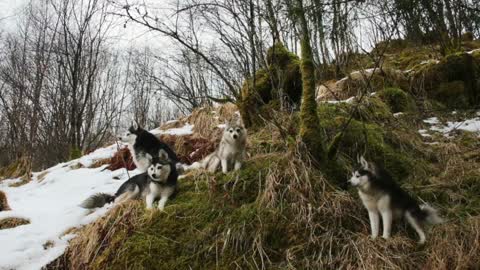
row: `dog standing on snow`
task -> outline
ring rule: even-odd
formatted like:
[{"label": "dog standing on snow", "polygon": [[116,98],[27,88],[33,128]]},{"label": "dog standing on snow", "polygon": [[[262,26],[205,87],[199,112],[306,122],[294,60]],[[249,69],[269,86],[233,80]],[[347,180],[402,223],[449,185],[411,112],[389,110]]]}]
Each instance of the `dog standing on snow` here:
[{"label": "dog standing on snow", "polygon": [[146,156],[150,161],[151,165],[148,167],[147,172],[135,176],[123,183],[114,195],[99,193],[93,195],[84,201],[80,206],[87,209],[91,209],[104,206],[105,204],[113,202],[120,202],[141,197],[146,199],[146,209],[152,209],[154,201],[159,200],[158,207],[162,212],[168,199],[176,192],[177,188],[178,173],[177,173],[175,164],[168,159],[168,154],[164,151],[160,149],[159,157],[153,157],[147,153]]},{"label": "dog standing on snow", "polygon": [[379,234],[380,214],[383,222],[383,238],[388,239],[390,236],[393,219],[404,217],[415,230],[420,238],[419,243],[425,243],[426,238],[423,226],[427,224],[437,224],[444,221],[438,215],[436,210],[426,204],[421,205],[405,191],[393,181],[392,177],[385,171],[381,168],[369,163],[362,157],[358,160],[361,164],[361,168],[354,171],[349,183],[358,188],[358,192],[363,203],[368,212],[372,234],[372,238],[376,238]]},{"label": "dog standing on snow", "polygon": [[247,132],[240,118],[238,118],[225,123],[225,128],[223,132],[222,138],[218,147],[214,152],[207,156],[201,162],[196,162],[187,168],[187,170],[201,168],[206,169],[211,172],[215,172],[220,165],[224,174],[233,169],[239,171],[246,156],[246,148]]},{"label": "dog standing on snow", "polygon": [[119,138],[123,143],[127,143],[135,164],[140,171],[145,172],[150,165],[150,161],[147,157],[147,154],[154,158],[159,156],[159,151],[163,150],[168,154],[168,158],[174,163],[177,163],[179,161],[174,151],[165,143],[161,141],[156,136],[149,132],[143,129],[136,124],[133,124],[125,134]]}]

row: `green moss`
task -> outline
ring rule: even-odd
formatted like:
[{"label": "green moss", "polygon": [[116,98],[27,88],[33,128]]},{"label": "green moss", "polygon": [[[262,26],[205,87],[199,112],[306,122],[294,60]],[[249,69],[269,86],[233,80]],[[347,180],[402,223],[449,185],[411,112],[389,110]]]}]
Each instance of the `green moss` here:
[{"label": "green moss", "polygon": [[402,90],[398,88],[386,88],[378,93],[379,97],[389,106],[392,113],[415,111],[415,103],[413,99],[409,94]]},{"label": "green moss", "polygon": [[[380,98],[373,96],[375,97],[365,98],[354,112],[354,116],[357,120],[373,122],[374,121],[386,121],[392,118],[392,113],[387,105]],[[354,104],[350,106],[356,106]]]},{"label": "green moss", "polygon": [[447,82],[443,82],[439,84],[437,92],[435,94],[435,98],[441,102],[449,107],[454,108],[460,108],[468,106],[468,101],[465,94],[465,85],[464,81],[458,80],[457,81]]},{"label": "green moss", "polygon": [[391,120],[393,116],[388,106],[381,99],[376,96],[370,97],[364,97],[360,104],[358,104],[358,101],[351,103],[336,103],[338,104],[321,103],[318,107],[318,113],[321,120],[329,119],[331,120],[338,116],[340,116],[348,118],[351,114],[354,119],[362,121],[371,122],[375,122],[386,121]]},{"label": "green moss", "polygon": [[[358,154],[366,152],[366,158],[375,162],[385,167],[397,180],[401,180],[407,177],[411,173],[414,162],[407,153],[400,151],[388,144],[387,139],[390,134],[387,134],[382,127],[374,123],[361,122],[353,118],[345,128],[348,118],[338,116],[333,119],[322,119],[321,124],[325,129],[325,131],[332,140],[337,150],[347,156],[354,157]],[[340,140],[338,138],[340,130],[344,131]]]},{"label": "green moss", "polygon": [[260,115],[267,120],[271,115],[268,110],[262,110],[262,107],[272,102],[279,104],[281,90],[283,94],[283,99],[295,104],[299,104],[302,93],[302,83],[300,73],[300,63],[298,57],[286,49],[281,43],[277,43],[267,51],[267,57],[268,69],[261,69],[256,72],[255,77],[255,81],[251,78],[247,79],[243,84],[241,91],[241,98],[237,105],[238,105],[244,122],[247,127],[255,126],[259,125],[263,122]]},{"label": "green moss", "polygon": [[479,85],[480,73],[479,64],[472,55],[465,53],[458,53],[447,56],[439,62],[441,63],[429,65],[418,71],[414,78],[414,84],[419,90],[424,89],[430,97],[454,107],[466,104],[472,106],[476,106],[480,101],[480,83]]},{"label": "green moss", "polygon": [[[190,178],[183,179],[179,194],[168,203],[164,213],[144,210],[142,202],[132,209],[130,214],[138,215],[135,226],[128,226],[124,223],[117,225],[113,240],[99,252],[92,263],[91,269],[123,269],[126,265],[130,269],[230,269],[236,265],[242,265],[247,268],[253,266],[258,261],[255,254],[249,254],[249,259],[245,261],[243,257],[254,243],[257,236],[262,236],[271,249],[281,250],[288,245],[288,236],[279,232],[285,232],[285,226],[290,223],[280,215],[278,211],[259,207],[257,200],[259,187],[271,166],[277,166],[288,161],[279,154],[254,158],[247,162],[241,171],[227,174],[204,175],[196,179]],[[215,254],[221,254],[218,258]]]},{"label": "green moss", "polygon": [[82,155],[82,150],[75,146],[72,146],[70,149],[69,155],[69,159],[71,160],[80,158],[83,154]]}]

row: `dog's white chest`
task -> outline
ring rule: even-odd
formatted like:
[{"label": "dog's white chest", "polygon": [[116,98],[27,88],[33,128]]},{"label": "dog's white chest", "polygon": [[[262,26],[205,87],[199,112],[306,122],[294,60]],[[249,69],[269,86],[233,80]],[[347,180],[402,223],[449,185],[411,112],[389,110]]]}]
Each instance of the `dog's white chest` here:
[{"label": "dog's white chest", "polygon": [[375,210],[377,209],[377,205],[378,199],[375,197],[367,194],[359,190],[358,192],[364,206],[369,210]]}]

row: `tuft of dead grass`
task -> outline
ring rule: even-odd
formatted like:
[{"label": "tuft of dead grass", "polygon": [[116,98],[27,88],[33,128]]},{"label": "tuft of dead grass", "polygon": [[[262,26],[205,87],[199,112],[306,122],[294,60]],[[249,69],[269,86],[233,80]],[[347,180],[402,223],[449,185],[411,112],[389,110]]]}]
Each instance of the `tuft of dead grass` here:
[{"label": "tuft of dead grass", "polygon": [[37,180],[38,182],[42,182],[44,179],[45,181],[45,179],[49,172],[50,171],[46,170],[42,172],[37,175]]},{"label": "tuft of dead grass", "polygon": [[108,266],[108,262],[118,255],[115,251],[122,245],[129,235],[133,234],[135,229],[141,227],[143,222],[143,204],[139,201],[131,201],[124,203],[118,205],[105,216],[97,220],[93,223],[87,226],[82,230],[77,231],[78,236],[71,241],[67,250],[63,256],[48,265],[45,269],[91,269],[103,265],[100,269],[104,269],[104,267]]},{"label": "tuft of dead grass", "polygon": [[460,223],[457,222],[435,228],[431,233],[431,237],[427,251],[429,255],[425,263],[424,269],[477,269],[480,265],[480,216],[471,217]]},{"label": "tuft of dead grass", "polygon": [[159,130],[166,130],[176,128],[180,128],[184,126],[187,122],[185,117],[177,120],[170,121],[160,126]]},{"label": "tuft of dead grass", "polygon": [[23,225],[29,224],[30,222],[30,221],[26,219],[13,217],[8,217],[10,218],[5,218],[0,220],[0,230],[14,228]]},{"label": "tuft of dead grass", "polygon": [[136,166],[133,161],[133,158],[128,147],[124,147],[115,153],[113,157],[108,160],[105,164],[110,164],[106,169],[113,171],[121,168],[125,168],[128,170],[132,170],[136,168]]},{"label": "tuft of dead grass", "polygon": [[223,124],[227,121],[238,116],[235,114],[239,111],[236,105],[232,103],[227,103],[217,107],[205,107],[198,109],[194,110],[191,115],[187,118],[187,122],[194,125],[193,132],[205,138],[209,138],[216,137],[222,129],[217,126]]},{"label": "tuft of dead grass", "polygon": [[16,183],[16,187],[27,183],[31,181],[32,175],[32,164],[29,158],[25,157],[22,157],[8,166],[4,167],[5,168],[0,168],[0,181],[5,179],[22,178],[21,182]]},{"label": "tuft of dead grass", "polygon": [[11,208],[9,207],[6,195],[3,191],[0,191],[0,211],[4,211],[11,210]]},{"label": "tuft of dead grass", "polygon": [[75,170],[79,169],[84,168],[84,165],[79,162],[77,162],[69,166],[70,169]]},{"label": "tuft of dead grass", "polygon": [[209,139],[202,137],[197,134],[192,135],[181,136],[167,135],[161,135],[161,140],[171,146],[175,151],[180,161],[185,164],[190,164],[194,162],[198,161],[202,159],[207,155],[214,151],[219,139]]},{"label": "tuft of dead grass", "polygon": [[107,158],[105,159],[101,159],[95,160],[95,161],[91,166],[90,164],[89,168],[97,168],[101,167],[105,165],[110,165],[112,162],[111,158]]}]

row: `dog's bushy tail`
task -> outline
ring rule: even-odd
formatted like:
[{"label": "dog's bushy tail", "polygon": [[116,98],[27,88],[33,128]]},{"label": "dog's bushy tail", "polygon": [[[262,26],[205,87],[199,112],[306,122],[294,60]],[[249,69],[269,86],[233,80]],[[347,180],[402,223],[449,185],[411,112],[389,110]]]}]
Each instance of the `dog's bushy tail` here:
[{"label": "dog's bushy tail", "polygon": [[427,204],[422,204],[424,205],[420,205],[420,208],[423,213],[424,213],[425,217],[425,222],[432,225],[440,224],[444,222],[444,218],[440,217],[437,210]]},{"label": "dog's bushy tail", "polygon": [[184,174],[189,168],[191,166],[181,163],[176,163],[175,168],[176,166],[177,173],[180,175]]},{"label": "dog's bushy tail", "polygon": [[184,171],[197,170],[195,169],[205,168],[205,167],[202,161],[198,161],[200,162],[194,162],[194,163],[190,165],[187,165],[184,167]]},{"label": "dog's bushy tail", "polygon": [[90,209],[102,207],[106,204],[114,201],[116,197],[112,195],[104,193],[98,193],[91,196],[85,200],[79,206],[86,209]]}]

